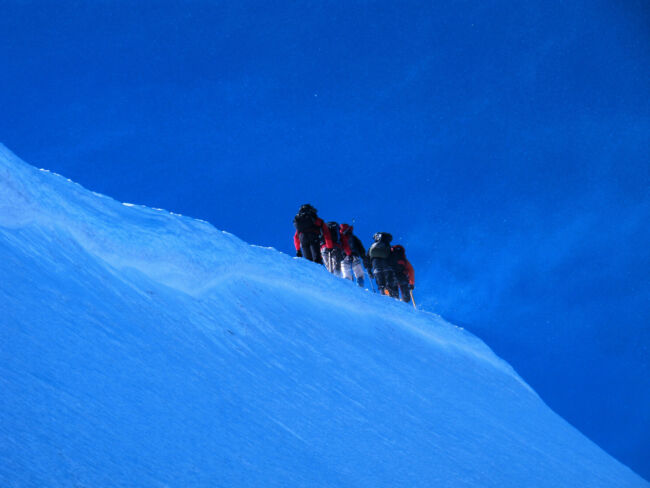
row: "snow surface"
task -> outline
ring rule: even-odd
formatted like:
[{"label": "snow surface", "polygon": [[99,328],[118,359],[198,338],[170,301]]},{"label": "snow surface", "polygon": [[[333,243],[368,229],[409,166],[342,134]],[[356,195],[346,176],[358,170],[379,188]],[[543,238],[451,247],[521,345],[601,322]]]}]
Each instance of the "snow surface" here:
[{"label": "snow surface", "polygon": [[548,408],[514,371],[475,336],[436,317],[328,275],[321,267],[267,248],[252,246],[202,221],[136,205],[126,205],[89,191],[63,177],[26,165],[0,144],[0,486],[116,486],[493,487],[612,487],[649,486],[646,482],[594,444]]}]

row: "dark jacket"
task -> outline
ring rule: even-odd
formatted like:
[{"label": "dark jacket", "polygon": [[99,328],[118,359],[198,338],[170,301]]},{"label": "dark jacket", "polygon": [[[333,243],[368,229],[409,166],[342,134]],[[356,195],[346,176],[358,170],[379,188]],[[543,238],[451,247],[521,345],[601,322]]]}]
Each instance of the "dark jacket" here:
[{"label": "dark jacket", "polygon": [[352,252],[352,255],[357,255],[363,260],[367,259],[366,258],[365,248],[359,238],[355,235],[351,235],[349,239],[350,243],[349,246]]},{"label": "dark jacket", "polygon": [[383,271],[392,269],[393,265],[391,261],[391,248],[390,243],[392,239],[391,235],[387,233],[377,233],[374,237],[375,241],[368,250],[368,256],[370,259],[372,269]]},{"label": "dark jacket", "polygon": [[313,233],[315,237],[322,236],[324,243],[325,247],[332,248],[333,246],[331,235],[329,229],[326,224],[323,220],[316,216],[314,220],[314,224],[312,228],[308,230],[301,233],[296,230],[294,237],[294,244],[297,252],[301,248],[300,239],[300,234],[304,234]]}]

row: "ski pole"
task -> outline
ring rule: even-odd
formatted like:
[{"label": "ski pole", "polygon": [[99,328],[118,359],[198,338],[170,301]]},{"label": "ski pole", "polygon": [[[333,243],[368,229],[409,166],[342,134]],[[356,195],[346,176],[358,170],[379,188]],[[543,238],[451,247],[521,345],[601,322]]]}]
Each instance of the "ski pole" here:
[{"label": "ski pole", "polygon": [[373,285],[374,280],[373,276],[369,274],[369,279],[371,286],[371,288],[373,293],[377,293],[375,288],[374,283]]},{"label": "ski pole", "polygon": [[417,310],[417,307],[414,299],[413,290],[411,289],[409,290],[412,302],[415,309]]},{"label": "ski pole", "polygon": [[376,289],[373,283],[375,280],[374,274],[372,272],[372,267],[370,268],[366,268],[367,272],[368,270],[368,275],[370,279],[371,287],[373,293],[378,293],[378,286],[377,289]]}]

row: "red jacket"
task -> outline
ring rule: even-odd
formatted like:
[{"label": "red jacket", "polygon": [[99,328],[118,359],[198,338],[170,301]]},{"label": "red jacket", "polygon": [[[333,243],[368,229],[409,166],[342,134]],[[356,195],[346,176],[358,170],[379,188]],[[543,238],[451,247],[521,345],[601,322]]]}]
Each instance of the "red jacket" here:
[{"label": "red jacket", "polygon": [[349,244],[349,235],[345,234],[341,234],[341,244],[342,248],[346,255],[346,256],[350,256],[352,253],[352,251]]},{"label": "red jacket", "polygon": [[397,260],[398,264],[401,264],[404,268],[404,273],[408,275],[409,279],[409,284],[414,285],[414,270],[410,262],[405,258],[402,260]]},{"label": "red jacket", "polygon": [[[332,242],[331,235],[329,229],[323,220],[317,217],[314,222],[314,228],[313,233],[318,233],[322,232],[325,242],[325,247],[329,248],[333,248],[334,246]],[[294,243],[296,251],[301,250],[299,233],[296,229],[294,236]]]}]

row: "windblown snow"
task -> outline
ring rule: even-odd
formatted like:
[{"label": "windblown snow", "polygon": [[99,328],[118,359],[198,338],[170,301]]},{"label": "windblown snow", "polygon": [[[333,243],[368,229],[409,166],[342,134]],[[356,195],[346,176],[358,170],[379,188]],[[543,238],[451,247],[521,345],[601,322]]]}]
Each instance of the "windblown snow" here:
[{"label": "windblown snow", "polygon": [[477,338],[433,315],[366,291],[334,277],[315,264],[247,243],[202,221],[136,205],[126,205],[87,190],[61,176],[29,166],[0,145],[0,485],[10,487],[42,486],[379,487],[647,487],[646,482],[607,454],[550,410],[510,367]]}]

